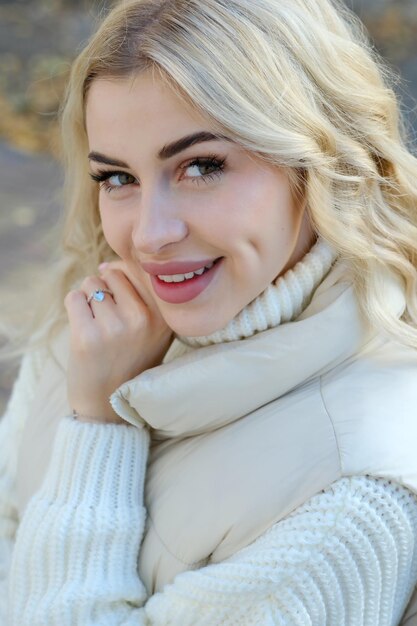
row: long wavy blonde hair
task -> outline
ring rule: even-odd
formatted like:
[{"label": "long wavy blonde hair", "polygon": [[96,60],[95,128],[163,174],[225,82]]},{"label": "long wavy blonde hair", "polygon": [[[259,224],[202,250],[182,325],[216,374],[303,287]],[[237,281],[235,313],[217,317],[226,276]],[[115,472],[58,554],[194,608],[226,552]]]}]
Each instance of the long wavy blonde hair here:
[{"label": "long wavy blonde hair", "polygon": [[[50,338],[67,322],[63,302],[66,293],[85,275],[96,273],[99,262],[113,257],[101,230],[98,206],[98,193],[87,172],[88,149],[84,117],[86,99],[91,82],[103,77],[126,77],[151,69],[169,84],[181,98],[211,119],[214,129],[278,166],[289,168],[295,188],[303,185],[312,226],[351,264],[358,301],[369,321],[400,341],[417,348],[417,161],[406,146],[404,128],[390,74],[370,44],[360,21],[338,0],[131,0],[118,3],[105,18],[74,63],[62,111],[62,132],[66,179],[67,212],[59,243],[60,257],[53,282],[48,276],[48,288],[29,333],[41,343]],[[386,309],[377,276],[382,265],[401,277],[406,289],[407,309],[399,320]]]}]

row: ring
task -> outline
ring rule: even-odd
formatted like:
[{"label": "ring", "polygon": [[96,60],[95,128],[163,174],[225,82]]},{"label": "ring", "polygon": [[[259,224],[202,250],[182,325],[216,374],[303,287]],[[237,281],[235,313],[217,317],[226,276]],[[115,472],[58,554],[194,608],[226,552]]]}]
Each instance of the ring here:
[{"label": "ring", "polygon": [[106,289],[95,289],[89,296],[87,300],[88,305],[92,300],[93,300],[97,302],[101,302],[104,300],[105,296],[106,293],[111,294],[109,295],[113,296],[113,294],[110,290]]}]

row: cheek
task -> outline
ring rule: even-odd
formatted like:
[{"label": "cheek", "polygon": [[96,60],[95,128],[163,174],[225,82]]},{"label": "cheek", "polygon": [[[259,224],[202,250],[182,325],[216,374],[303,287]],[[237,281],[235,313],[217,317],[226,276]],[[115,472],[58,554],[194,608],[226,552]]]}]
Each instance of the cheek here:
[{"label": "cheek", "polygon": [[269,185],[265,185],[262,200],[259,204],[259,210],[257,216],[257,220],[258,226],[263,225],[269,225],[269,228],[264,229],[266,237],[268,234],[268,229],[270,234],[290,234],[296,229],[300,218],[300,212],[294,200],[289,184],[284,180],[279,179],[278,181],[270,180]]},{"label": "cheek", "polygon": [[252,241],[261,247],[269,246],[271,239],[277,244],[277,239],[284,237],[294,230],[298,219],[289,190],[285,184],[277,184],[275,177],[261,176],[256,177],[252,175],[252,179],[249,178],[250,183],[246,182],[239,191],[234,191],[223,205],[228,207],[228,217],[224,220],[223,231],[227,239],[233,232]]},{"label": "cheek", "polygon": [[119,212],[105,206],[105,203],[102,203],[99,209],[104,236],[108,244],[117,255],[123,259],[130,257],[131,243],[131,226],[127,219]]}]

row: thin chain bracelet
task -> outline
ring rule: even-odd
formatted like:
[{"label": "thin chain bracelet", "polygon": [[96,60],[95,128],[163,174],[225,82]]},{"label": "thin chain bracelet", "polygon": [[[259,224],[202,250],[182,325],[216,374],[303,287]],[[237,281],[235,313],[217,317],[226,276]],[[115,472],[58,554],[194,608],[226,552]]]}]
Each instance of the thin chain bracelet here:
[{"label": "thin chain bracelet", "polygon": [[102,419],[96,416],[91,416],[83,414],[78,413],[74,408],[72,411],[72,417],[76,420],[78,420],[78,418],[84,418],[93,423],[106,424],[106,422]]}]

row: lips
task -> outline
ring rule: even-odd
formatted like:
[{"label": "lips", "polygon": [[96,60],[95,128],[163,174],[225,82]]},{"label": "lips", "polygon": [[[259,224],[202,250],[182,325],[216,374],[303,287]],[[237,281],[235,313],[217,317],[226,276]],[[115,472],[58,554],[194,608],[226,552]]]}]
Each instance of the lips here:
[{"label": "lips", "polygon": [[214,259],[205,259],[194,261],[176,261],[168,263],[140,263],[145,272],[155,276],[160,275],[165,275],[184,274],[192,272],[212,263],[218,261],[221,257]]},{"label": "lips", "polygon": [[[169,275],[166,269],[162,265],[158,265],[157,275],[151,273],[151,283],[155,293],[160,299],[173,304],[179,304],[187,302],[195,298],[205,290],[219,272],[223,263],[224,257],[220,257],[214,261],[210,260],[207,264],[213,263],[212,267],[200,275],[196,275],[192,278],[184,280],[180,282],[165,282],[157,277],[160,275]],[[172,263],[170,267],[176,269],[175,273],[189,273],[183,270],[185,266],[183,263],[181,267],[182,272],[178,272],[179,264]],[[190,266],[197,270],[205,266],[201,265],[187,263],[186,269],[191,273]]]}]

